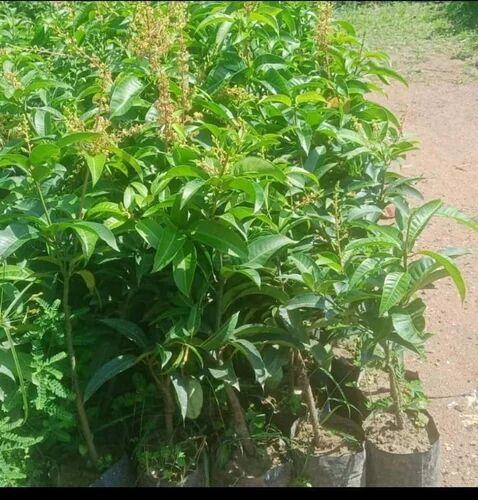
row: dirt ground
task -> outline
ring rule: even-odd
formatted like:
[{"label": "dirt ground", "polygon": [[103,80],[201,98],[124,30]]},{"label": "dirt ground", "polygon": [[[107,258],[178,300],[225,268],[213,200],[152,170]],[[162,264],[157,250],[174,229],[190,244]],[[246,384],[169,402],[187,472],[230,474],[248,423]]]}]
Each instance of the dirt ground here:
[{"label": "dirt ground", "polygon": [[[441,466],[443,486],[478,486],[478,257],[478,235],[467,228],[438,217],[420,239],[420,248],[439,249],[451,246],[468,248],[474,253],[459,260],[468,288],[467,298],[463,306],[451,280],[447,279],[438,282],[435,290],[427,291],[424,295],[428,305],[427,328],[434,335],[429,341],[426,361],[409,358],[407,367],[418,371],[430,398],[430,411],[434,417],[441,435]],[[425,177],[419,186],[426,200],[441,198],[448,205],[478,219],[478,71],[472,72],[461,62],[442,55],[435,55],[411,68],[405,57],[398,55],[394,57],[394,66],[408,76],[409,88],[397,83],[387,89],[388,99],[382,96],[372,96],[374,100],[387,106],[400,118],[405,120],[403,129],[420,141],[420,150],[409,155],[403,169],[404,174]]]}]

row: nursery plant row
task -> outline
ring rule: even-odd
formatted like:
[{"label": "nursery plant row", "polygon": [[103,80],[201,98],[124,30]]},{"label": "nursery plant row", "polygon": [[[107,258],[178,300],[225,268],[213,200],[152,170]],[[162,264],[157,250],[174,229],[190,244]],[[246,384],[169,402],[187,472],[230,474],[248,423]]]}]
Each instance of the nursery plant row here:
[{"label": "nursery plant row", "polygon": [[[416,147],[392,112],[370,99],[370,92],[383,92],[392,80],[407,85],[384,52],[370,52],[349,23],[337,19],[329,2],[0,2],[0,16],[0,314],[0,485],[89,484],[123,456],[129,457],[131,485],[168,486],[178,485],[287,486],[436,485],[439,437],[417,375],[405,372],[404,352],[423,355],[427,337],[424,302],[419,292],[443,278],[451,279],[463,301],[466,286],[455,261],[466,249],[423,249],[419,238],[433,217],[450,218],[477,232],[477,222],[439,200],[423,200],[414,179],[399,173],[405,155]],[[117,480],[126,481],[124,459],[117,468]]]}]

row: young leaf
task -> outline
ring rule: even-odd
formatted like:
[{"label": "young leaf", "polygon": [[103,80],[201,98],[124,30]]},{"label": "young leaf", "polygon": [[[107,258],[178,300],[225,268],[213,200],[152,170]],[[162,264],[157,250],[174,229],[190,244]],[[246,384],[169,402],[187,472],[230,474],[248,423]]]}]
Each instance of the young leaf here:
[{"label": "young leaf", "polygon": [[406,294],[411,281],[411,278],[409,274],[405,272],[390,272],[385,278],[380,306],[379,307],[379,316],[381,317],[391,308],[400,302],[400,301]]}]

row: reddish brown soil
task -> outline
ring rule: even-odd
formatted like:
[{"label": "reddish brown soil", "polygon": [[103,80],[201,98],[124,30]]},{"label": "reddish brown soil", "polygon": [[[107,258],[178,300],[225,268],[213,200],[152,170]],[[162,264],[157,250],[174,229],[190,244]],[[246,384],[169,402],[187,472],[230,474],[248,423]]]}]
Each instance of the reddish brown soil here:
[{"label": "reddish brown soil", "polygon": [[[450,246],[468,248],[474,253],[459,260],[468,288],[466,303],[462,304],[450,279],[439,281],[435,289],[423,293],[428,306],[427,329],[435,335],[428,342],[428,360],[422,361],[409,357],[408,367],[419,372],[430,400],[429,410],[434,417],[441,435],[442,481],[443,486],[478,486],[478,405],[471,395],[478,387],[478,240],[478,234],[462,226],[437,217],[419,241],[420,248],[439,249]],[[421,175],[426,179],[419,186],[427,200],[441,198],[449,205],[459,209],[473,217],[478,217],[478,75],[465,74],[463,63],[439,54],[413,68],[406,67],[399,55],[394,58],[397,68],[409,74],[409,88],[395,83],[388,91],[388,99],[377,95],[373,99],[386,105],[400,117],[405,119],[404,130],[414,135],[420,142],[420,150],[409,155],[403,172],[410,176]]]}]

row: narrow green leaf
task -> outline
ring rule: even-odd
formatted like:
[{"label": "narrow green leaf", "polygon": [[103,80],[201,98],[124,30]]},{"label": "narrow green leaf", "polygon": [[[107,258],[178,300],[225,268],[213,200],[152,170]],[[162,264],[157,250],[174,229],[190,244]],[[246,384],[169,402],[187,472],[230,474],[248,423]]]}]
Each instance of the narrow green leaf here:
[{"label": "narrow green leaf", "polygon": [[5,281],[35,281],[34,272],[27,268],[14,265],[0,265],[0,282]]},{"label": "narrow green leaf", "polygon": [[478,232],[478,222],[458,210],[451,207],[442,206],[436,211],[435,215],[455,220],[457,222],[464,225],[477,232]]},{"label": "narrow green leaf", "polygon": [[121,116],[128,112],[133,104],[134,100],[140,93],[143,87],[142,83],[136,76],[130,75],[123,75],[116,79],[110,104],[111,117]]},{"label": "narrow green leaf", "polygon": [[275,235],[261,236],[253,240],[248,246],[249,256],[248,266],[264,266],[271,257],[278,251],[287,246],[295,243],[292,239],[280,234]]},{"label": "narrow green leaf", "polygon": [[120,355],[108,362],[98,369],[89,381],[85,389],[84,396],[84,402],[88,401],[97,390],[105,383],[114,377],[123,372],[131,367],[137,362],[137,358],[135,356],[127,354],[128,355]]},{"label": "narrow green leaf", "polygon": [[430,257],[443,267],[452,279],[457,289],[459,294],[462,301],[464,301],[466,297],[466,286],[463,278],[461,273],[459,269],[456,265],[449,257],[439,253],[428,250],[424,250],[417,252],[423,255]]},{"label": "narrow green leaf", "polygon": [[101,134],[93,132],[76,132],[67,135],[59,139],[56,143],[58,147],[63,148],[75,144],[85,142],[91,142],[96,140],[100,138]]},{"label": "narrow green leaf", "polygon": [[418,345],[423,344],[425,339],[421,336],[419,332],[416,328],[414,324],[413,319],[410,315],[406,314],[397,314],[399,313],[391,315],[394,328],[397,334],[405,341],[409,343],[414,345]]},{"label": "narrow green leaf", "polygon": [[0,258],[5,258],[11,255],[23,245],[28,242],[38,237],[38,231],[27,225],[19,223],[12,223],[5,229],[0,231]]},{"label": "narrow green leaf", "polygon": [[256,347],[252,343],[247,340],[243,339],[236,339],[232,344],[244,355],[251,365],[254,372],[256,381],[262,386],[263,386],[265,382],[270,376],[260,354]]},{"label": "narrow green leaf", "polygon": [[236,327],[238,320],[239,316],[239,312],[237,312],[213,335],[201,344],[201,348],[208,350],[213,350],[217,349],[228,342],[234,338],[234,331]]},{"label": "narrow green leaf", "polygon": [[181,202],[180,207],[182,210],[187,203],[202,187],[206,181],[202,179],[195,179],[188,182],[184,187],[181,196]]},{"label": "narrow green leaf", "polygon": [[85,263],[87,263],[93,254],[98,238],[97,234],[88,230],[83,229],[79,227],[75,227],[75,231],[80,241],[84,258],[85,258]]},{"label": "narrow green leaf", "polygon": [[142,350],[146,349],[148,343],[146,335],[140,327],[134,323],[130,321],[118,318],[108,318],[100,320],[101,323],[106,325],[127,338],[138,345]]},{"label": "narrow green leaf", "polygon": [[283,172],[275,165],[269,161],[256,157],[247,157],[234,164],[233,168],[233,172],[237,175],[266,176],[270,176],[280,181],[285,181],[286,178]]},{"label": "narrow green leaf", "polygon": [[136,230],[141,236],[152,248],[157,249],[159,242],[159,236],[162,232],[163,228],[160,224],[156,222],[151,219],[143,219],[136,224]]},{"label": "narrow green leaf", "polygon": [[407,237],[407,249],[411,251],[418,237],[425,228],[428,222],[442,205],[442,200],[433,200],[413,210],[410,215],[408,220]]},{"label": "narrow green leaf", "polygon": [[188,389],[187,382],[184,377],[179,374],[172,374],[171,377],[171,381],[176,393],[177,399],[179,406],[181,414],[183,420],[185,420],[187,414],[188,408]]},{"label": "narrow green leaf", "polygon": [[158,236],[158,242],[154,260],[153,271],[156,272],[161,270],[169,264],[173,260],[177,253],[182,247],[186,240],[185,236],[176,229],[168,226],[162,228],[162,230]]},{"label": "narrow green leaf", "polygon": [[190,419],[195,419],[199,417],[202,409],[203,403],[203,393],[202,386],[199,380],[193,377],[189,377],[187,381],[188,402],[187,407],[186,417]]},{"label": "narrow green leaf", "polygon": [[185,295],[189,297],[191,288],[193,282],[197,264],[197,258],[195,246],[188,241],[177,253],[173,260],[173,277],[176,284],[180,291]]},{"label": "narrow green leaf", "polygon": [[411,278],[409,274],[405,272],[393,272],[388,274],[385,278],[380,306],[379,309],[379,317],[383,316],[388,310],[399,303],[400,301],[406,294],[411,281]]},{"label": "narrow green leaf", "polygon": [[84,152],[84,156],[91,175],[93,187],[95,185],[101,176],[103,171],[106,159],[106,155],[102,153],[92,156]]},{"label": "narrow green leaf", "polygon": [[247,259],[247,248],[244,242],[239,235],[224,225],[216,221],[201,220],[198,224],[193,234],[194,239],[226,254],[230,254],[240,258]]},{"label": "narrow green leaf", "polygon": [[229,359],[224,365],[219,368],[209,368],[210,373],[215,379],[220,380],[230,385],[238,390],[240,389],[239,382],[232,363]]}]

